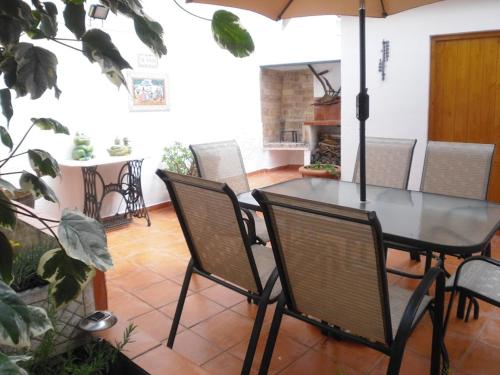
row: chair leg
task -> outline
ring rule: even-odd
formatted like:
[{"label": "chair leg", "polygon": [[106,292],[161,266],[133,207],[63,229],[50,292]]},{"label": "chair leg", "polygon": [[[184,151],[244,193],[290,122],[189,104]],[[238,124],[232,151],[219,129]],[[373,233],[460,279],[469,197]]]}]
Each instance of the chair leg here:
[{"label": "chair leg", "polygon": [[188,289],[193,271],[194,263],[192,259],[191,259],[188,265],[183,283],[180,294],[174,317],[171,328],[167,343],[167,347],[172,348],[173,346],[181,316],[185,300],[187,295]]},{"label": "chair leg", "polygon": [[457,310],[457,318],[460,319],[464,319],[465,314],[466,296],[466,295],[462,290],[459,294]]},{"label": "chair leg", "polygon": [[261,300],[259,303],[258,309],[256,317],[249,342],[246,353],[241,374],[246,375],[250,373],[257,345],[260,335],[261,330],[263,325],[264,319],[268,304],[268,299],[261,298]]},{"label": "chair leg", "polygon": [[470,314],[473,304],[473,302],[472,297],[469,297],[469,302],[468,304],[466,313],[465,318],[465,322],[468,322],[469,320]]},{"label": "chair leg", "polygon": [[482,255],[487,257],[491,257],[491,242],[489,242],[483,250],[481,254]]},{"label": "chair leg", "polygon": [[259,375],[267,375],[274,349],[275,344],[278,334],[282,319],[285,301],[285,299],[282,294],[278,300],[275,312],[273,318],[267,342],[265,348],[259,372]]},{"label": "chair leg", "polygon": [[411,251],[410,254],[410,259],[414,261],[420,262],[421,260],[419,253],[415,251]]}]

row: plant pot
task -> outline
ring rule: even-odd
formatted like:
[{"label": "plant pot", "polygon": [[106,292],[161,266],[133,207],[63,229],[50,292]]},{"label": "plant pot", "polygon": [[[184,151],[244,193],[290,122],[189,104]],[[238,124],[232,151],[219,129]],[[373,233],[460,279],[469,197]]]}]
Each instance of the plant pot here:
[{"label": "plant pot", "polygon": [[317,178],[321,178],[336,179],[336,180],[340,179],[340,168],[339,166],[335,166],[333,167],[337,170],[337,174],[333,174],[327,169],[314,169],[310,168],[310,165],[299,167],[299,171],[302,175],[302,177]]}]

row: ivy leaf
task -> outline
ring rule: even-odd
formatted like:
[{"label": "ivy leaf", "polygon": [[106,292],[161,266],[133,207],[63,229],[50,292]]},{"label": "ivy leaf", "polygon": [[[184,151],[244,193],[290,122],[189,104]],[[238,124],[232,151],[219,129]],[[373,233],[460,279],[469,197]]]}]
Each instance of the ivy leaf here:
[{"label": "ivy leaf", "polygon": [[31,167],[36,173],[38,177],[46,176],[48,175],[54,178],[60,175],[60,171],[58,163],[49,153],[43,150],[37,149],[29,149],[28,154],[29,158]]},{"label": "ivy leaf", "polygon": [[6,16],[0,16],[0,44],[7,48],[14,45],[18,43],[22,30],[21,23],[17,19]]},{"label": "ivy leaf", "polygon": [[13,256],[13,251],[12,246],[9,240],[4,233],[0,232],[0,277],[6,284],[10,284],[13,278],[12,272]]},{"label": "ivy leaf", "polygon": [[0,352],[0,373],[6,375],[28,375],[28,372],[24,369],[18,366],[16,362],[21,361],[26,361],[32,358],[29,356],[8,356]]},{"label": "ivy leaf", "polygon": [[49,118],[31,118],[31,121],[38,127],[43,130],[52,130],[57,134],[64,134],[68,135],[70,134],[68,128],[63,125],[57,121],[53,119]]},{"label": "ivy leaf", "polygon": [[86,13],[82,2],[79,4],[68,2],[63,12],[66,27],[75,35],[77,39],[81,39],[86,30],[85,21]]},{"label": "ivy leaf", "polygon": [[160,57],[167,54],[167,49],[163,41],[163,29],[159,23],[150,19],[147,15],[141,14],[143,15],[134,15],[133,17],[136,33],[140,40]]},{"label": "ivy leaf", "polygon": [[21,176],[20,181],[20,185],[21,189],[27,191],[31,191],[36,199],[43,196],[43,198],[54,203],[58,203],[57,197],[53,190],[40,178],[28,172],[24,171]]},{"label": "ivy leaf", "polygon": [[76,259],[71,258],[61,249],[54,249],[45,253],[40,260],[38,270],[38,274],[47,281],[51,283],[50,293],[53,298],[56,307],[61,306],[71,301],[78,296],[81,291],[90,280],[95,273],[94,269],[88,266],[84,263]]},{"label": "ivy leaf", "polygon": [[57,24],[57,16],[58,12],[57,8],[54,3],[50,2],[44,2],[43,5],[44,9],[41,12],[41,20],[40,29],[46,37],[55,37],[57,34],[58,25]]},{"label": "ivy leaf", "polygon": [[2,59],[0,63],[0,70],[4,75],[4,80],[5,84],[9,89],[13,88],[17,80],[17,64],[14,58],[15,57],[10,56]]},{"label": "ivy leaf", "polygon": [[80,212],[72,210],[64,209],[58,228],[58,234],[59,240],[68,256],[79,260],[104,272],[112,267],[112,260],[107,248],[106,236],[102,224],[96,220],[88,217]]},{"label": "ivy leaf", "polygon": [[224,10],[219,10],[214,13],[212,20],[212,31],[215,40],[220,47],[226,49],[236,57],[245,57],[250,55],[254,50],[254,44],[249,32],[240,25],[238,17],[232,13]]},{"label": "ivy leaf", "polygon": [[132,69],[128,62],[122,57],[116,46],[112,43],[111,38],[108,34],[98,29],[90,29],[82,37],[82,44],[83,54],[92,62],[97,62],[101,67],[102,72],[118,87],[122,84],[126,85],[125,79],[121,71],[123,69],[127,68]]},{"label": "ivy leaf", "polygon": [[56,67],[58,62],[56,56],[51,52],[43,48],[35,46],[29,43],[20,43],[13,49],[15,60],[17,64],[17,79],[14,88],[19,96],[24,96],[30,92],[31,99],[38,99],[48,89],[54,88],[57,99],[61,93],[57,85],[57,78]]},{"label": "ivy leaf", "polygon": [[11,207],[10,200],[7,196],[3,190],[0,190],[0,227],[10,230],[14,230],[16,223],[16,216]]},{"label": "ivy leaf", "polygon": [[28,327],[30,319],[30,313],[27,306],[8,285],[1,281],[0,282],[0,343],[14,346],[29,347],[29,332]]},{"label": "ivy leaf", "polygon": [[0,103],[2,110],[3,115],[6,117],[7,121],[7,125],[9,124],[11,119],[13,115],[13,110],[11,98],[11,93],[9,89],[5,88],[0,90]]},{"label": "ivy leaf", "polygon": [[5,127],[1,126],[0,127],[0,138],[2,143],[11,150],[12,150],[13,146],[13,142],[11,138],[9,133]]}]

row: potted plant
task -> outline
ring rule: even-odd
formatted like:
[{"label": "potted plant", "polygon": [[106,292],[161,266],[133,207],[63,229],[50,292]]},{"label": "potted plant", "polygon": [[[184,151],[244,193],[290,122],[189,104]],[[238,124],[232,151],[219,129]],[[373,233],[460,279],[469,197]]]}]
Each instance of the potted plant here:
[{"label": "potted plant", "polygon": [[306,165],[299,168],[299,171],[302,175],[302,177],[315,177],[319,178],[340,179],[340,166],[332,164],[328,164],[314,163],[315,164]]},{"label": "potted plant", "polygon": [[172,145],[164,148],[161,163],[161,168],[175,173],[186,175],[197,176],[196,166],[194,162],[194,158],[192,153],[190,149],[179,142],[174,142]]}]

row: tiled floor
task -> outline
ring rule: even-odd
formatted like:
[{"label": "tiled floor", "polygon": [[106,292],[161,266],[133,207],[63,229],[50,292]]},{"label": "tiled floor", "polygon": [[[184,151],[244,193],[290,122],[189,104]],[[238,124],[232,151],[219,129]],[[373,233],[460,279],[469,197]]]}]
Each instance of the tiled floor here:
[{"label": "tiled floor", "polygon": [[[193,276],[173,351],[165,346],[189,254],[174,212],[171,208],[152,211],[152,227],[146,227],[144,220],[137,220],[126,228],[109,232],[108,238],[115,265],[107,274],[110,309],[118,315],[120,323],[102,335],[111,340],[120,339],[124,328],[131,321],[138,326],[126,354],[152,374],[239,374],[256,310],[255,306],[247,303],[245,298],[200,277]],[[388,359],[376,351],[352,343],[327,339],[315,328],[290,318],[284,318],[275,350],[270,373],[291,374],[385,374]],[[446,340],[450,355],[453,375],[491,375],[500,373],[500,310],[482,304],[480,319],[466,323],[453,319]],[[431,337],[431,324],[427,316],[409,340],[401,373],[405,375],[428,373]],[[249,176],[252,187],[264,186],[299,176],[295,170],[280,170]],[[407,254],[390,251],[389,265],[417,270],[422,265],[411,261]],[[274,308],[270,306],[253,368],[258,366]],[[415,288],[416,282],[391,275],[389,281],[408,288]],[[500,236],[496,236],[493,243],[493,256],[500,257]],[[453,260],[449,264],[453,270]]]}]

